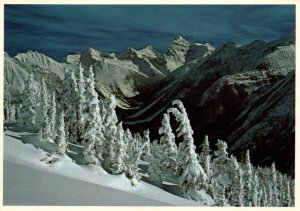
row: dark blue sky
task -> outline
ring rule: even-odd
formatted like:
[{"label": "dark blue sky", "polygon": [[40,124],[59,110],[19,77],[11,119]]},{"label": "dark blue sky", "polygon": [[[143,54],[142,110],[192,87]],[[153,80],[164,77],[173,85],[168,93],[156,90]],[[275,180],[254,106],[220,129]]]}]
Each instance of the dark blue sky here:
[{"label": "dark blue sky", "polygon": [[177,35],[181,35],[191,42],[208,42],[216,47],[225,42],[236,41],[242,44],[246,44],[256,39],[261,39],[267,41],[279,38],[295,29],[295,6],[270,5],[266,6],[262,5],[258,6],[249,5],[241,6],[191,5],[187,6],[177,5],[139,6],[107,5],[5,5],[5,26],[4,37],[5,51],[12,55],[30,49],[40,51],[54,58],[60,58],[67,54],[91,47],[103,51],[111,51],[118,52],[130,47],[138,49],[151,45],[160,52],[164,52]]}]

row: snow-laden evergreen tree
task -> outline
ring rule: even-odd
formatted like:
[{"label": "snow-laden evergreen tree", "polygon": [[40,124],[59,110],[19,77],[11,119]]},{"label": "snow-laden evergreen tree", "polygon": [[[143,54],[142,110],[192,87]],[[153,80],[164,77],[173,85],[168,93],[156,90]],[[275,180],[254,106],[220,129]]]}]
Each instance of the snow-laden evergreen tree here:
[{"label": "snow-laden evergreen tree", "polygon": [[142,151],[143,154],[143,147],[144,143],[142,137],[140,133],[136,132],[135,134],[134,132],[134,138],[137,142],[138,146]]},{"label": "snow-laden evergreen tree", "polygon": [[162,159],[165,159],[162,156],[164,155],[164,151],[159,145],[157,141],[158,140],[154,140],[151,145],[151,152],[150,156],[151,156],[148,169],[149,179],[153,184],[159,187],[162,187],[162,172],[161,165]]},{"label": "snow-laden evergreen tree", "polygon": [[221,140],[218,140],[217,144],[217,150],[214,151],[215,156],[213,160],[213,175],[215,182],[215,184],[217,184],[214,188],[214,195],[215,193],[214,199],[217,203],[220,206],[224,206],[223,195],[217,195],[220,194],[218,193],[223,194],[223,188],[225,192],[225,189],[229,186],[230,182],[230,174],[229,176],[230,168],[230,160],[228,156],[227,149],[228,148],[227,143]]},{"label": "snow-laden evergreen tree", "polygon": [[162,152],[162,156],[161,163],[160,161],[162,171],[166,173],[172,173],[176,172],[177,168],[177,147],[175,141],[175,136],[172,131],[172,129],[170,123],[170,118],[168,114],[164,114],[160,129],[159,130],[159,134],[161,135],[160,142],[160,147]]},{"label": "snow-laden evergreen tree", "polygon": [[9,109],[11,102],[11,95],[9,91],[6,92],[8,93],[4,93],[4,122],[6,123],[10,121],[8,120],[10,115],[9,112],[10,114],[10,109]]},{"label": "snow-laden evergreen tree", "polygon": [[36,116],[38,104],[37,100],[39,96],[38,91],[38,85],[36,81],[35,80],[33,73],[31,73],[28,79],[25,83],[25,88],[23,92],[24,97],[22,100],[22,106],[20,112],[20,116],[19,120],[22,125],[35,127],[36,125]]},{"label": "snow-laden evergreen tree", "polygon": [[277,173],[277,180],[278,194],[279,192],[278,199],[279,203],[278,206],[281,207],[283,206],[282,201],[283,203],[284,195],[284,190],[285,188],[283,182],[283,176],[278,170]]},{"label": "snow-laden evergreen tree", "polygon": [[115,156],[115,145],[117,133],[117,125],[118,121],[117,116],[115,110],[117,104],[114,95],[110,95],[106,102],[106,113],[105,118],[103,122],[104,126],[104,140],[102,157],[104,161],[103,166],[106,170],[110,171],[111,169],[111,164],[113,163],[113,159]]},{"label": "snow-laden evergreen tree", "polygon": [[51,133],[50,137],[53,139],[55,139],[56,135],[56,120],[57,122],[56,117],[56,98],[55,91],[53,91],[53,93],[51,97],[50,109],[49,110],[50,118],[50,122],[49,124]]},{"label": "snow-laden evergreen tree", "polygon": [[63,81],[63,103],[65,114],[66,134],[66,138],[69,142],[73,143],[77,143],[78,139],[79,139],[78,134],[77,119],[77,104],[78,88],[75,75],[74,73],[74,69],[70,69],[72,70],[68,70],[65,74],[65,77]]},{"label": "snow-laden evergreen tree", "polygon": [[116,140],[114,148],[115,148],[115,157],[114,157],[112,162],[111,169],[112,174],[120,174],[124,172],[125,170],[125,165],[124,161],[126,156],[126,150],[124,142],[124,131],[122,126],[122,122],[120,122],[119,124],[118,122],[117,129]]},{"label": "snow-laden evergreen tree", "polygon": [[252,174],[252,167],[250,159],[250,155],[249,150],[247,150],[245,160],[244,171],[244,179],[243,177],[244,183],[244,205],[247,206],[251,206],[252,204],[252,179],[253,181]]},{"label": "snow-laden evergreen tree", "polygon": [[[93,73],[91,68],[90,67],[89,74],[89,83],[87,84],[87,88],[85,82],[83,73],[84,69],[81,66],[81,62],[78,70],[77,83],[78,89],[77,102],[78,104],[76,108],[77,108],[77,124],[79,140],[84,139],[83,135],[85,127],[85,122],[84,113],[85,107],[89,106],[89,104],[86,105],[86,97],[92,98],[94,94],[95,90],[94,89],[94,78]],[[89,90],[88,93],[86,93],[86,89],[90,89]]]},{"label": "snow-laden evergreen tree", "polygon": [[127,148],[127,147],[130,141],[132,141],[133,137],[131,131],[130,132],[129,128],[127,128],[124,135],[124,142],[126,150]]},{"label": "snow-laden evergreen tree", "polygon": [[139,144],[139,140],[135,139],[136,135],[134,135],[133,139],[128,141],[125,159],[125,171],[126,177],[130,179],[133,186],[136,186],[141,177],[139,173],[139,169],[138,166],[140,159],[140,157],[142,153],[142,149]]},{"label": "snow-laden evergreen tree", "polygon": [[210,154],[210,150],[211,152],[209,144],[208,136],[206,135],[204,139],[204,141],[202,145],[202,152],[203,156],[209,156]]},{"label": "snow-laden evergreen tree", "polygon": [[295,180],[291,180],[290,183],[290,190],[291,202],[291,206],[295,206],[295,192],[294,194],[295,190]]},{"label": "snow-laden evergreen tree", "polygon": [[278,207],[279,205],[279,191],[277,187],[277,176],[276,172],[275,163],[273,162],[271,166],[271,173],[272,189],[273,194],[272,199],[272,204],[273,206]]},{"label": "snow-laden evergreen tree", "polygon": [[50,119],[49,117],[50,115],[49,111],[50,107],[49,100],[49,95],[48,93],[46,84],[44,79],[42,79],[42,83],[41,98],[41,104],[40,104],[42,112],[41,120],[41,124],[42,140],[52,142],[51,135],[52,131],[51,130]]},{"label": "snow-laden evergreen tree", "polygon": [[10,114],[10,107],[7,103],[4,107],[4,120],[6,123],[10,122],[10,118],[9,120]]},{"label": "snow-laden evergreen tree", "polygon": [[274,206],[273,203],[273,185],[271,180],[269,180],[267,186],[267,191],[268,201],[268,205],[269,207],[273,207]]},{"label": "snow-laden evergreen tree", "polygon": [[143,133],[142,144],[143,151],[141,157],[141,159],[145,161],[149,161],[150,159],[150,132],[149,130],[145,130]]},{"label": "snow-laden evergreen tree", "polygon": [[[99,158],[102,152],[100,150],[104,139],[103,134],[103,129],[101,116],[99,106],[98,94],[95,90],[94,81],[94,76],[92,67],[89,68],[88,78],[85,91],[87,106],[87,116],[85,122],[86,126],[82,135],[78,134],[83,138],[85,144],[84,155],[85,160],[89,164],[100,165]],[[95,146],[97,146],[97,151],[96,153]],[[77,125],[79,129],[82,126]]]},{"label": "snow-laden evergreen tree", "polygon": [[213,195],[214,201],[215,201],[217,206],[223,207],[228,205],[227,202],[225,195],[225,187],[223,185],[213,178],[212,179],[212,184],[214,188],[213,189]]},{"label": "snow-laden evergreen tree", "polygon": [[7,123],[11,122],[11,113],[12,115],[11,106],[12,108],[11,103],[11,97],[10,93],[5,96],[4,97],[4,122]]},{"label": "snow-laden evergreen tree", "polygon": [[210,182],[212,174],[211,169],[211,159],[209,142],[207,134],[204,139],[204,141],[202,145],[202,150],[199,157],[199,161],[200,163],[203,167],[205,172],[208,177],[208,182]]},{"label": "snow-laden evergreen tree", "polygon": [[291,205],[291,198],[290,189],[290,185],[288,180],[286,180],[285,183],[285,188],[283,192],[284,194],[284,196],[282,204],[283,207],[290,207]]},{"label": "snow-laden evergreen tree", "polygon": [[65,128],[64,117],[64,113],[62,110],[59,116],[59,119],[57,129],[56,135],[57,134],[56,138],[56,142],[58,146],[58,148],[56,152],[56,154],[63,157],[63,155],[64,157],[66,152],[67,146],[67,142],[65,136]]},{"label": "snow-laden evergreen tree", "polygon": [[17,119],[17,108],[18,106],[11,101],[11,98],[6,98],[8,99],[4,99],[4,122],[7,123],[15,122]]},{"label": "snow-laden evergreen tree", "polygon": [[231,184],[229,201],[230,205],[235,206],[239,206],[237,207],[243,206],[243,187],[242,174],[242,170],[235,156],[231,155],[230,158],[230,168]]},{"label": "snow-laden evergreen tree", "polygon": [[268,199],[265,185],[263,183],[261,189],[260,205],[262,207],[266,207],[268,205],[268,201],[267,201]]},{"label": "snow-laden evergreen tree", "polygon": [[254,174],[254,177],[252,181],[252,199],[251,203],[253,207],[258,207],[260,206],[259,195],[259,189],[260,191],[259,184],[259,180],[257,174]]},{"label": "snow-laden evergreen tree", "polygon": [[181,187],[183,196],[190,199],[199,200],[198,190],[201,188],[206,186],[207,175],[205,173],[202,167],[198,161],[195,149],[196,148],[194,144],[193,133],[188,116],[184,107],[181,101],[176,100],[171,103],[179,108],[172,108],[168,109],[168,113],[173,113],[176,119],[180,124],[176,131],[178,132],[178,137],[183,136],[183,141],[179,144],[178,151],[178,166],[177,171],[179,186]]}]

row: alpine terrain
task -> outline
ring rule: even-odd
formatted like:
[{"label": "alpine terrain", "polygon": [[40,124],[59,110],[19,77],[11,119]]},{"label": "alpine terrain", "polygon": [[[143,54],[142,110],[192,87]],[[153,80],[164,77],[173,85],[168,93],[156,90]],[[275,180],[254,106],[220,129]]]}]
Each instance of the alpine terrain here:
[{"label": "alpine terrain", "polygon": [[129,48],[119,53],[104,52],[91,48],[70,54],[57,61],[40,52],[30,50],[13,55],[4,52],[4,205],[157,205],[204,206],[254,206],[289,207],[294,205],[295,147],[295,31],[270,42],[257,40],[245,45],[231,42],[215,47],[208,43],[192,43],[178,35],[164,54],[151,46],[140,49]]}]

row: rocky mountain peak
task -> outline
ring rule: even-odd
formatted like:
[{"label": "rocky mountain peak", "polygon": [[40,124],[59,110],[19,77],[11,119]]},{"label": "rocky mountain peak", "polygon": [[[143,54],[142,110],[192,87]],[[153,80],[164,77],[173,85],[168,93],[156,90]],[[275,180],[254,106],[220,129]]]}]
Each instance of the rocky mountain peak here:
[{"label": "rocky mountain peak", "polygon": [[185,46],[189,45],[189,43],[186,39],[179,35],[178,34],[173,42],[173,44],[175,44]]}]

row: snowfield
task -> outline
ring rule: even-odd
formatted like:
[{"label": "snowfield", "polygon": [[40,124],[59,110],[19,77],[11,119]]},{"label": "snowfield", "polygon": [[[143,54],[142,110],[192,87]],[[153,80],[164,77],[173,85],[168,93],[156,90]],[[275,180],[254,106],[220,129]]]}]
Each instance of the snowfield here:
[{"label": "snowfield", "polygon": [[117,176],[108,174],[101,168],[97,169],[87,166],[77,164],[68,157],[53,167],[40,160],[47,157],[47,152],[43,149],[51,149],[51,143],[42,143],[39,148],[31,143],[36,143],[37,139],[36,134],[24,132],[14,132],[8,129],[4,134],[4,186],[3,205],[97,205],[130,206],[171,206],[175,205],[184,206],[204,206],[199,202],[189,200],[176,196],[150,184],[142,181],[134,188],[128,179],[122,174]]}]

